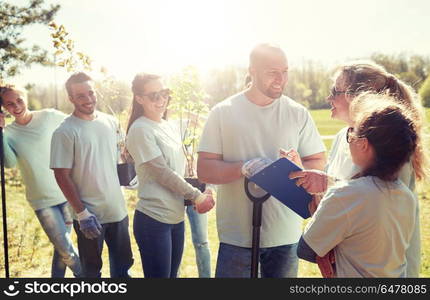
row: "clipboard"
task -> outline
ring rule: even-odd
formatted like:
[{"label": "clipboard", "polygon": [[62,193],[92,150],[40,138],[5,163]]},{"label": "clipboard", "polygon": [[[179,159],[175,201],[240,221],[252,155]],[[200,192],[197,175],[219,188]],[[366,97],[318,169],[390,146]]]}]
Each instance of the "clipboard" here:
[{"label": "clipboard", "polygon": [[280,158],[250,178],[248,179],[253,182],[296,213],[305,219],[310,217],[308,205],[312,200],[312,196],[303,188],[297,186],[294,179],[289,179],[288,175],[292,171],[298,171],[302,170],[301,168],[286,158]]}]

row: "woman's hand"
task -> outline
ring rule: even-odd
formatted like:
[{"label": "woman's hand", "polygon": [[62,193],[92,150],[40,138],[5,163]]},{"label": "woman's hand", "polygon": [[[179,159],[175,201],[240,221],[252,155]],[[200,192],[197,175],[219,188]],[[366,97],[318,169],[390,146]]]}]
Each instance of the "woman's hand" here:
[{"label": "woman's hand", "polygon": [[326,278],[331,278],[335,277],[336,268],[335,265],[335,259],[334,250],[332,249],[323,257],[316,256],[316,260],[319,268],[323,277]]},{"label": "woman's hand", "polygon": [[213,192],[211,188],[207,188],[202,195],[199,196],[196,200],[194,205],[194,209],[200,214],[205,213],[211,210],[215,205],[215,201],[213,196]]},{"label": "woman's hand", "polygon": [[328,176],[325,172],[317,170],[305,170],[303,171],[294,171],[289,174],[289,179],[296,179],[296,185],[301,186],[310,194],[318,194],[323,193],[327,190],[328,186]]},{"label": "woman's hand", "polygon": [[308,209],[311,216],[314,214],[317,209],[322,198],[322,196],[320,195],[312,195],[312,199],[309,203],[308,205]]},{"label": "woman's hand", "polygon": [[303,167],[301,159],[299,154],[296,150],[292,149],[288,150],[288,151],[284,149],[280,148],[279,150],[279,154],[281,158],[286,158],[288,159],[303,169]]}]

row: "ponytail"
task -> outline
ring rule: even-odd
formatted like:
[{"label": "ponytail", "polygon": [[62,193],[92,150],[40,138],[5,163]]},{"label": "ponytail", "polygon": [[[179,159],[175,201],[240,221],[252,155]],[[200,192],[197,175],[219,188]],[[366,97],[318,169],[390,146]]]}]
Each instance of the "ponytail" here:
[{"label": "ponytail", "polygon": [[136,97],[137,96],[133,95],[133,99],[128,122],[126,133],[128,133],[129,130],[131,126],[135,120],[143,115],[144,111],[143,106],[136,101]]},{"label": "ponytail", "polygon": [[408,85],[393,75],[389,73],[381,66],[369,61],[360,61],[342,65],[335,74],[336,78],[341,76],[345,79],[347,90],[353,94],[358,94],[364,92],[369,92],[381,94],[385,94],[394,98],[399,103],[406,107],[410,111],[417,136],[416,141],[416,148],[411,158],[414,171],[416,177],[419,181],[423,181],[430,173],[430,160],[428,154],[424,151],[425,145],[425,130],[423,125],[425,121],[425,113],[419,97],[415,92],[412,87]]}]

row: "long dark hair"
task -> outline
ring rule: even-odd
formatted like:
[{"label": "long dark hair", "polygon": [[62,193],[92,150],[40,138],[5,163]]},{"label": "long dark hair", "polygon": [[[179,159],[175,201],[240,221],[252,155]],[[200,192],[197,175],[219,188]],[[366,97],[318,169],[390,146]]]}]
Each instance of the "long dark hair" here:
[{"label": "long dark hair", "polygon": [[402,105],[393,101],[390,97],[382,95],[368,94],[364,94],[357,99],[352,105],[353,111],[357,112],[355,119],[354,135],[357,137],[365,137],[372,146],[375,154],[374,161],[367,169],[362,171],[353,178],[364,176],[375,176],[383,180],[388,181],[395,180],[402,166],[409,161],[417,146],[417,142],[418,138],[411,112]]},{"label": "long dark hair", "polygon": [[[159,80],[161,77],[157,75],[144,73],[138,73],[134,78],[132,82],[132,86],[133,98],[129,119],[127,127],[127,134],[132,124],[135,120],[143,115],[144,110],[142,105],[136,101],[136,96],[142,96],[144,93],[144,88],[147,83],[154,80]],[[164,119],[166,115],[165,112]]]}]

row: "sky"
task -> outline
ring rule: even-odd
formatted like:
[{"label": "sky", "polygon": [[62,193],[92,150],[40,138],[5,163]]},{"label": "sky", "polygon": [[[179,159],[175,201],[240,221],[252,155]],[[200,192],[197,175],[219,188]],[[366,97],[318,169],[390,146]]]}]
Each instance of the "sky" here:
[{"label": "sky", "polygon": [[[137,72],[150,72],[162,74],[171,74],[188,65],[194,65],[204,72],[213,68],[220,68],[230,65],[247,66],[249,52],[253,46],[262,42],[270,42],[280,45],[287,54],[291,67],[298,66],[306,60],[313,60],[329,67],[352,59],[365,58],[375,52],[390,54],[411,54],[430,55],[429,15],[430,0],[323,0],[156,0],[56,0],[47,0],[46,3],[59,3],[62,7],[54,19],[57,24],[63,24],[75,43],[75,47],[92,58],[96,70],[103,65],[110,74],[120,79],[130,81]],[[25,70],[13,81],[23,84],[27,83],[46,84],[65,81],[68,75],[62,68],[47,68],[35,66]],[[28,45],[37,44],[54,53],[49,29],[45,26],[35,25],[26,28],[24,32]],[[15,4],[25,3],[25,0],[12,0]]]}]

